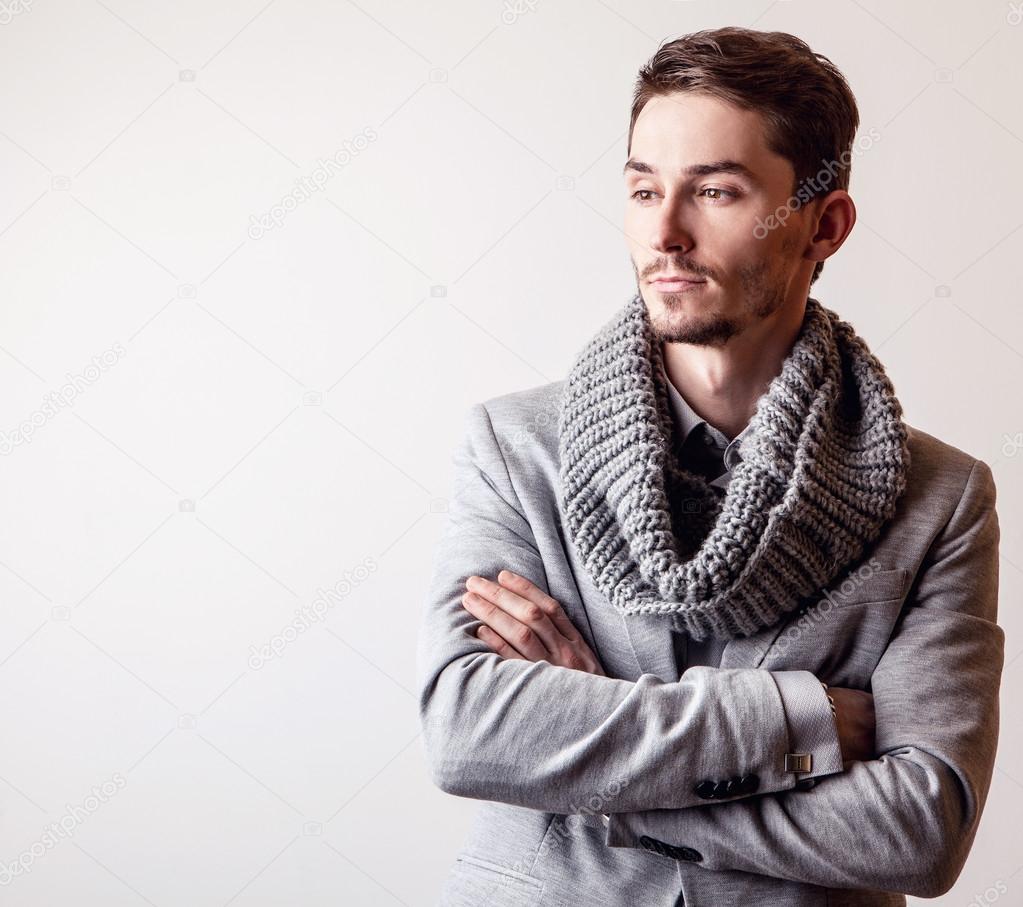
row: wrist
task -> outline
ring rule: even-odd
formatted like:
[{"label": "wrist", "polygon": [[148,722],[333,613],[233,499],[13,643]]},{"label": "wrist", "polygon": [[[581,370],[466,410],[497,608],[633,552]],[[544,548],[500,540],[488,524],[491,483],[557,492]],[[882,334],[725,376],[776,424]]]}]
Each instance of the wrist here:
[{"label": "wrist", "polygon": [[835,702],[827,684],[822,681],[820,681],[823,688],[833,716],[837,720],[837,711]]}]

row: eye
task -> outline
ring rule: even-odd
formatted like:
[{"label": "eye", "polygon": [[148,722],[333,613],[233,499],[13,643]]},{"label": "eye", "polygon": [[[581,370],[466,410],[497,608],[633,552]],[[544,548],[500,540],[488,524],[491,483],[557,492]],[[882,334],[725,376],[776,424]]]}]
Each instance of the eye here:
[{"label": "eye", "polygon": [[636,197],[644,194],[644,193],[648,195],[652,194],[654,190],[644,189],[639,189],[631,194],[631,198],[636,199],[639,201],[649,201],[649,198],[638,198]]},{"label": "eye", "polygon": [[701,194],[706,192],[719,193],[717,196],[707,196],[712,200],[717,201],[721,199],[721,196],[725,196],[733,198],[737,197],[737,193],[717,187],[707,187],[701,191]]}]

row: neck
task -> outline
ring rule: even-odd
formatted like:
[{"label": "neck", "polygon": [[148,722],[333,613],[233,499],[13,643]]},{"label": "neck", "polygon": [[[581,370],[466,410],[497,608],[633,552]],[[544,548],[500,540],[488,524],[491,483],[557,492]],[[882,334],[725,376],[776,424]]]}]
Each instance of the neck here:
[{"label": "neck", "polygon": [[805,305],[805,300],[797,306],[785,305],[769,317],[750,323],[744,330],[730,338],[724,347],[697,346],[683,343],[662,343],[663,357],[667,377],[696,413],[729,438],[733,438],[742,431],[754,414],[757,402],[778,374],[797,337],[803,320]]}]

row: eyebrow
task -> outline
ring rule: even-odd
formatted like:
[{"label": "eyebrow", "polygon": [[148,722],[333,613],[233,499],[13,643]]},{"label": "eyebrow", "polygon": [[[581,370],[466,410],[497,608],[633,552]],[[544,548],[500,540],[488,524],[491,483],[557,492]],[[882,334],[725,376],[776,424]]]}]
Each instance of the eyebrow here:
[{"label": "eyebrow", "polygon": [[[729,158],[716,161],[691,165],[682,171],[685,176],[697,177],[720,173],[731,173],[741,175],[754,182],[758,181],[755,173],[743,164]],[[648,164],[631,158],[624,164],[623,175],[630,170],[642,173],[657,174],[657,169]]]}]

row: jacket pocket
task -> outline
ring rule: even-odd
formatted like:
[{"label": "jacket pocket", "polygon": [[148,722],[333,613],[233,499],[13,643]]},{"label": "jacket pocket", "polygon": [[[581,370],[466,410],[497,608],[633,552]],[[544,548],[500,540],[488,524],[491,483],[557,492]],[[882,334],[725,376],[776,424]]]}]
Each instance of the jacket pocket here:
[{"label": "jacket pocket", "polygon": [[871,572],[861,577],[855,574],[823,591],[806,607],[791,616],[773,641],[760,666],[771,670],[808,670],[830,685],[867,689],[873,672],[887,645],[907,595],[911,573],[904,568]]},{"label": "jacket pocket", "polygon": [[478,907],[483,904],[495,907],[529,907],[538,903],[543,890],[543,880],[464,852],[459,854],[442,892],[440,907]]},{"label": "jacket pocket", "polygon": [[908,591],[909,570],[905,568],[894,569],[877,570],[861,575],[856,571],[852,571],[843,579],[834,583],[830,588],[822,591],[810,606],[822,610],[832,607],[844,607],[852,605],[903,599]]}]

